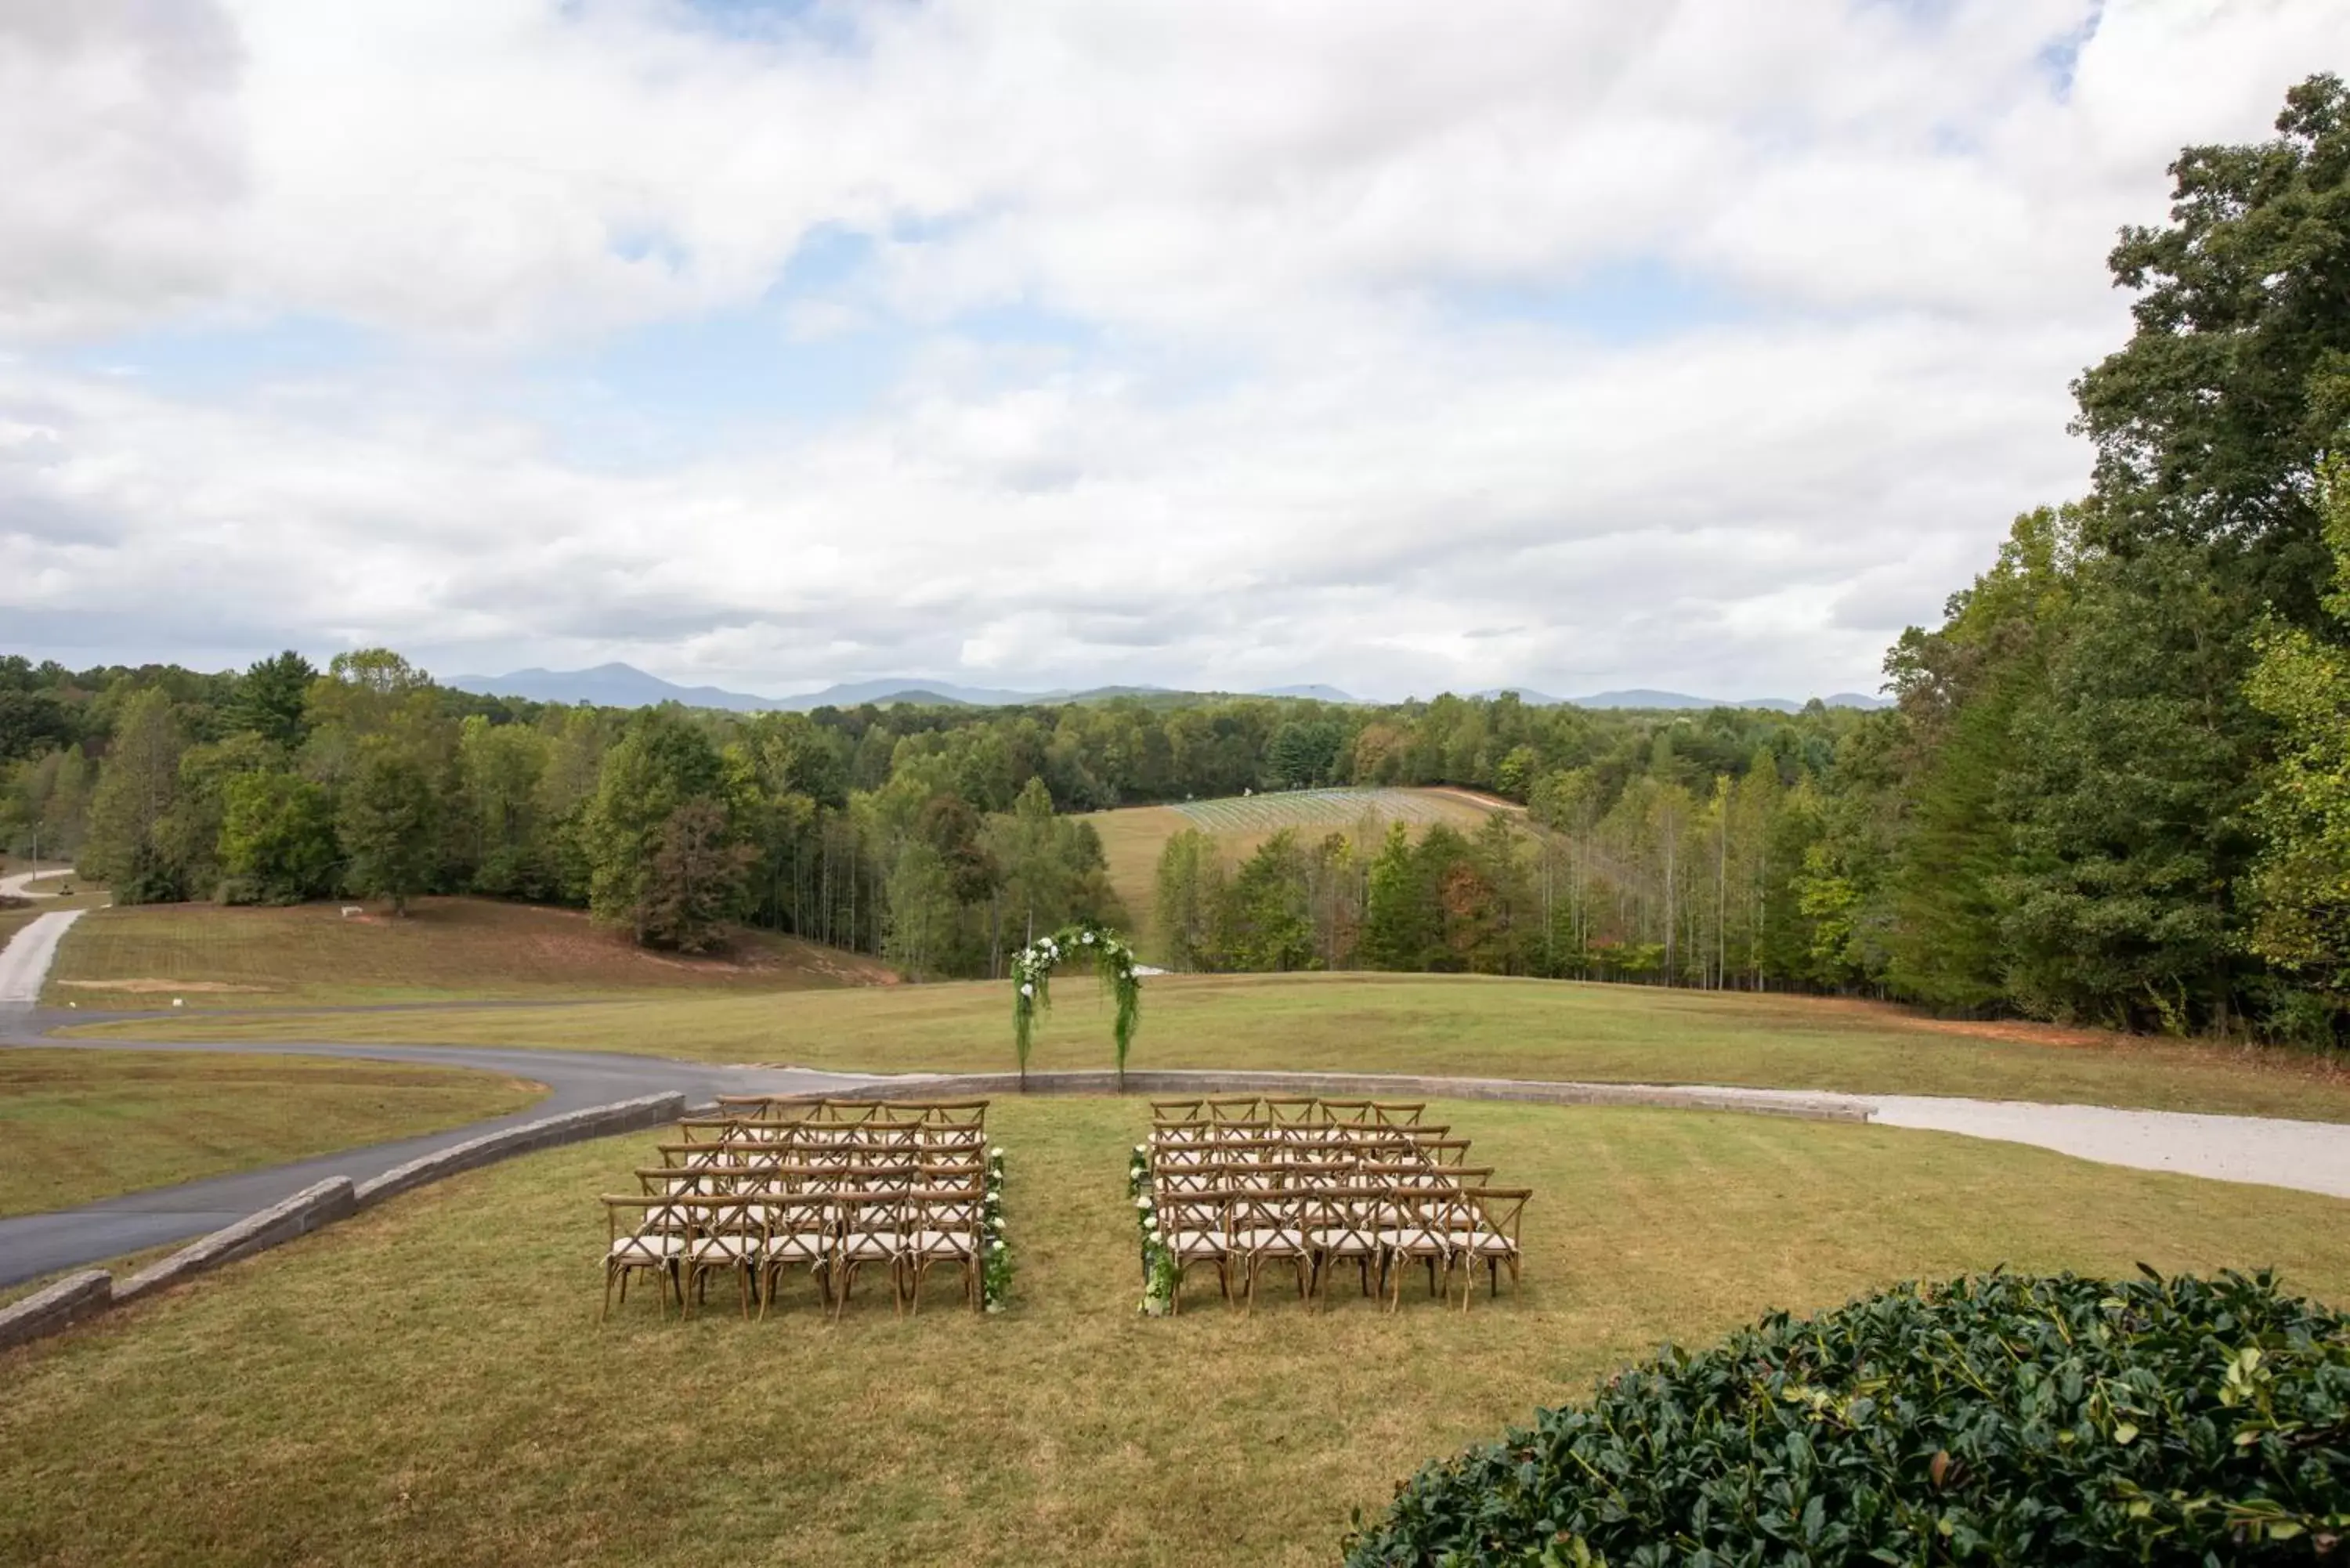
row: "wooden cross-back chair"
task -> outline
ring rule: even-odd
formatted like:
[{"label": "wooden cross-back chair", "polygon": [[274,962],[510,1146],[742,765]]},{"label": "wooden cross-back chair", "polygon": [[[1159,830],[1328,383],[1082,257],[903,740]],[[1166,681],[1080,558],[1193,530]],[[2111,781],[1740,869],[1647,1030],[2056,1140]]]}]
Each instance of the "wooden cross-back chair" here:
[{"label": "wooden cross-back chair", "polygon": [[1232,1296],[1230,1251],[1231,1210],[1230,1199],[1218,1195],[1169,1193],[1159,1198],[1154,1210],[1161,1244],[1169,1250],[1176,1268],[1170,1306],[1170,1314],[1180,1314],[1181,1290],[1191,1267],[1210,1262],[1216,1269],[1220,1289],[1228,1303]]},{"label": "wooden cross-back chair", "polygon": [[[1388,1311],[1399,1308],[1402,1275],[1410,1261],[1419,1260],[1427,1266],[1431,1296],[1449,1294],[1450,1276],[1456,1258],[1454,1237],[1463,1227],[1462,1199],[1457,1193],[1432,1189],[1399,1189],[1379,1206],[1377,1235],[1380,1254],[1387,1262],[1390,1272]],[[1439,1268],[1444,1276],[1440,1287]]]},{"label": "wooden cross-back chair", "polygon": [[759,1261],[760,1316],[763,1321],[775,1299],[785,1271],[796,1267],[806,1268],[817,1287],[820,1306],[830,1308],[832,1286],[829,1272],[837,1219],[832,1195],[828,1190],[770,1193],[762,1200],[766,1220],[766,1241]]},{"label": "wooden cross-back chair", "polygon": [[901,1214],[900,1260],[906,1277],[904,1293],[911,1312],[918,1314],[922,1286],[931,1268],[941,1263],[951,1264],[962,1272],[964,1303],[976,1311],[982,1306],[982,1269],[987,1239],[976,1192],[967,1195],[921,1191],[908,1195]]},{"label": "wooden cross-back chair", "polygon": [[1460,1228],[1453,1235],[1454,1249],[1465,1274],[1462,1311],[1467,1313],[1473,1292],[1475,1264],[1482,1261],[1489,1273],[1489,1295],[1497,1295],[1500,1269],[1506,1265],[1515,1293],[1519,1285],[1521,1256],[1520,1230],[1523,1208],[1534,1194],[1527,1189],[1494,1189],[1479,1186],[1465,1188],[1461,1194]]},{"label": "wooden cross-back chair", "polygon": [[604,1195],[608,1223],[603,1308],[598,1319],[608,1318],[615,1282],[619,1285],[620,1300],[624,1305],[629,1280],[636,1272],[654,1274],[664,1317],[668,1298],[686,1241],[689,1225],[684,1209],[670,1195]]},{"label": "wooden cross-back chair", "polygon": [[743,1317],[748,1320],[759,1262],[766,1248],[766,1205],[747,1196],[687,1198],[673,1200],[684,1209],[688,1220],[687,1240],[681,1261],[681,1311],[689,1314],[693,1302],[702,1298],[711,1273],[731,1272],[736,1279]]},{"label": "wooden cross-back chair", "polygon": [[893,1309],[902,1315],[904,1303],[901,1267],[903,1261],[903,1216],[909,1198],[903,1193],[868,1190],[833,1195],[839,1223],[833,1236],[830,1261],[836,1289],[833,1310],[836,1320],[844,1313],[859,1268],[875,1263],[886,1263],[890,1270]]},{"label": "wooden cross-back chair", "polygon": [[1308,1189],[1300,1194],[1306,1241],[1313,1258],[1311,1300],[1317,1298],[1326,1311],[1330,1278],[1340,1264],[1351,1261],[1357,1264],[1363,1296],[1370,1296],[1373,1268],[1384,1269],[1378,1231],[1378,1207],[1361,1189],[1348,1184]]},{"label": "wooden cross-back chair", "polygon": [[1301,1301],[1306,1296],[1313,1252],[1306,1238],[1304,1207],[1295,1194],[1268,1190],[1234,1192],[1224,1198],[1229,1212],[1227,1245],[1232,1267],[1244,1282],[1244,1312],[1253,1311],[1256,1280],[1268,1263],[1287,1262],[1292,1266]]}]

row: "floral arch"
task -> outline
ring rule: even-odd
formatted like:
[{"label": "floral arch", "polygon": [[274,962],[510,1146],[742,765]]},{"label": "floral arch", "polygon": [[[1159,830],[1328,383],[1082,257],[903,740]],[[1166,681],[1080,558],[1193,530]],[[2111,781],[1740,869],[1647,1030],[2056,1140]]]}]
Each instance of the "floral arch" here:
[{"label": "floral arch", "polygon": [[1104,984],[1111,988],[1117,1003],[1114,1028],[1116,1074],[1121,1091],[1125,1067],[1139,1016],[1139,981],[1132,948],[1111,931],[1079,923],[1034,940],[1013,955],[1009,971],[1014,985],[1015,1054],[1024,1090],[1035,1016],[1050,1006],[1049,980],[1055,969],[1065,961],[1090,959]]}]

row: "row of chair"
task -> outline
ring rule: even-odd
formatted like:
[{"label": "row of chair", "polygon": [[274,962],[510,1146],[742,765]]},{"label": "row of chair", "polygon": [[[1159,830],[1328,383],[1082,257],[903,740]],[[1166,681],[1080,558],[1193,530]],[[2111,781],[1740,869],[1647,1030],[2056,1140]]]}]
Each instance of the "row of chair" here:
[{"label": "row of chair", "polygon": [[722,1115],[681,1122],[679,1140],[660,1144],[661,1165],[637,1168],[638,1194],[604,1196],[608,1220],[603,1314],[639,1273],[654,1276],[664,1316],[672,1293],[683,1315],[703,1299],[712,1276],[733,1274],[745,1317],[755,1303],[764,1319],[789,1270],[806,1267],[828,1316],[841,1315],[862,1268],[887,1263],[897,1311],[919,1310],[923,1283],[941,1262],[960,1272],[965,1301],[976,1311],[984,1305],[986,1257],[1003,1245],[1000,1168],[984,1145],[984,1102],[908,1106],[888,1102],[760,1099],[722,1104]]},{"label": "row of chair", "polygon": [[1424,1104],[1364,1101],[1337,1101],[1311,1096],[1256,1096],[1152,1101],[1150,1106],[1154,1121],[1164,1123],[1218,1125],[1268,1123],[1296,1127],[1350,1126],[1401,1127],[1417,1124],[1426,1108]]},{"label": "row of chair", "polygon": [[1224,1296],[1253,1309],[1257,1282],[1268,1263],[1289,1263],[1302,1298],[1326,1303],[1329,1279],[1347,1262],[1357,1264],[1367,1296],[1374,1269],[1389,1312],[1399,1306],[1401,1278],[1415,1260],[1427,1265],[1431,1294],[1449,1296],[1454,1272],[1462,1273],[1465,1312],[1481,1262],[1494,1294],[1504,1267],[1516,1288],[1522,1254],[1518,1231],[1530,1190],[1491,1187],[1492,1168],[1467,1165],[1469,1141],[1422,1122],[1424,1105],[1260,1098],[1155,1103],[1152,1134],[1136,1154],[1136,1188],[1147,1234],[1172,1262],[1170,1310],[1180,1311],[1181,1285],[1192,1266],[1212,1263]]}]

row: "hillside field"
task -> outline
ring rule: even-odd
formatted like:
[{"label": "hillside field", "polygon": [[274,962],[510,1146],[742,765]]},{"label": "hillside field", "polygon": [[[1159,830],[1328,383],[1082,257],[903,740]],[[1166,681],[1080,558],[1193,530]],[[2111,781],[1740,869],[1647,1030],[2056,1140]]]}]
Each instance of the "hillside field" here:
[{"label": "hillside field", "polygon": [[1110,883],[1126,906],[1137,950],[1148,962],[1163,960],[1155,934],[1156,877],[1159,856],[1168,839],[1192,827],[1209,834],[1229,861],[1243,859],[1275,833],[1286,828],[1314,838],[1336,830],[1352,835],[1372,816],[1382,833],[1388,823],[1403,822],[1417,834],[1434,823],[1443,822],[1465,833],[1474,832],[1495,808],[1515,809],[1465,792],[1433,788],[1333,788],[1268,793],[1172,805],[1129,807],[1083,815],[1101,836]]},{"label": "hillside field", "polygon": [[333,903],[279,908],[222,908],[206,904],[97,909],[67,934],[43,996],[50,1005],[123,1009],[168,1007],[176,997],[189,1008],[492,999],[574,999],[672,992],[759,992],[891,982],[889,968],[859,955],[762,932],[743,932],[723,956],[691,957],[637,950],[622,934],[598,928],[578,911],[465,898],[419,898],[407,918],[393,918],[372,905],[364,916],[346,919]]},{"label": "hillside field", "polygon": [[[2350,1077],[2301,1054],[2000,1023],[1946,1023],[1886,1005],[1832,999],[1475,976],[1311,972],[1287,975],[1166,975],[1146,979],[1132,1066],[1392,1072],[1545,1079],[1709,1084],[1999,1097],[2350,1121]],[[128,1021],[78,1032],[100,1037],[456,1044],[598,1049],[861,1071],[1009,1071],[1014,1065],[1008,984],[977,981],[758,994],[664,994],[597,1005],[321,1014],[300,1012]],[[1040,1070],[1110,1066],[1110,1010],[1093,977],[1072,970],[1056,982],[1031,1064]]]},{"label": "hillside field", "polygon": [[1898,1129],[1728,1115],[1442,1103],[1430,1106],[1510,1183],[1532,1188],[1521,1291],[1443,1307],[1412,1279],[1390,1317],[1341,1279],[1326,1313],[1299,1306],[1285,1270],[1267,1272],[1253,1316],[1226,1308],[1205,1271],[1171,1321],[1141,1318],[1125,1155],[1149,1125],[1140,1100],[997,1098],[988,1127],[1008,1152],[1006,1213],[1015,1270],[1008,1310],[983,1319],[956,1308],[951,1281],[935,1280],[918,1316],[893,1317],[885,1280],[867,1279],[841,1323],[823,1323],[806,1275],[794,1272],[767,1322],[743,1322],[729,1285],[683,1324],[641,1291],[598,1323],[605,1220],[596,1199],[654,1157],[656,1133],[559,1148],[456,1178],[0,1359],[0,1560],[67,1565],[226,1559],[366,1564],[679,1562],[1330,1564],[1352,1509],[1374,1511],[1421,1461],[1490,1437],[1667,1342],[1702,1344],[1773,1307],[1821,1310],[1894,1282],[1989,1268],[2181,1271],[2275,1264],[2289,1286],[2335,1302],[2350,1298],[2350,1204],[2317,1196],[2095,1166],[2038,1150]]}]

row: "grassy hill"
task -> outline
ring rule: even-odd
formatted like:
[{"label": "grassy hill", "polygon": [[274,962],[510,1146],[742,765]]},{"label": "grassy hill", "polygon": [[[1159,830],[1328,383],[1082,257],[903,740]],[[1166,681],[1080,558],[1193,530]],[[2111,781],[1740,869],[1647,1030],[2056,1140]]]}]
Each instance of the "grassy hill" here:
[{"label": "grassy hill", "polygon": [[1348,788],[1283,792],[1090,813],[1080,818],[1093,825],[1102,839],[1110,882],[1127,906],[1137,950],[1147,961],[1161,959],[1155,933],[1155,888],[1159,857],[1168,839],[1192,827],[1209,834],[1228,858],[1237,861],[1284,827],[1314,838],[1336,830],[1354,835],[1369,821],[1382,833],[1388,823],[1403,822],[1417,834],[1438,821],[1470,833],[1505,804],[1463,791],[1416,788]]},{"label": "grassy hill", "polygon": [[154,1008],[179,999],[191,1008],[485,999],[572,999],[705,991],[756,992],[889,983],[897,978],[887,967],[858,955],[763,932],[743,931],[726,954],[694,957],[644,951],[577,911],[463,898],[418,899],[404,919],[375,911],[348,919],[331,903],[277,909],[225,909],[204,904],[98,909],[78,922],[61,945],[44,1000],[88,1008]]}]

